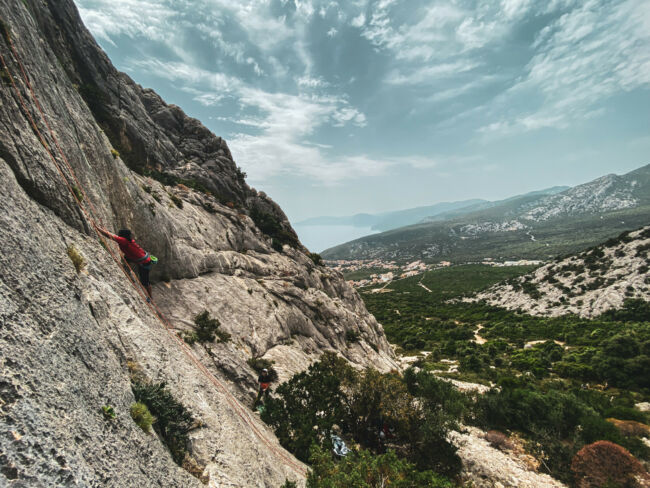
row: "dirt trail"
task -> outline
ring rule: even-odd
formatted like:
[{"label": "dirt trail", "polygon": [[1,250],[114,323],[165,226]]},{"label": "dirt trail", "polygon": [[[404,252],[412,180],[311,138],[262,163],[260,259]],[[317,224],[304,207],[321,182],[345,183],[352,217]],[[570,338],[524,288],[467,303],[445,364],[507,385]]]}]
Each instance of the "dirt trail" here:
[{"label": "dirt trail", "polygon": [[479,324],[475,332],[474,333],[474,341],[478,344],[484,344],[488,341],[480,335],[480,331],[483,329],[483,325]]},{"label": "dirt trail", "polygon": [[433,292],[422,283],[420,282],[419,281],[418,285],[426,290],[427,292],[431,293]]}]

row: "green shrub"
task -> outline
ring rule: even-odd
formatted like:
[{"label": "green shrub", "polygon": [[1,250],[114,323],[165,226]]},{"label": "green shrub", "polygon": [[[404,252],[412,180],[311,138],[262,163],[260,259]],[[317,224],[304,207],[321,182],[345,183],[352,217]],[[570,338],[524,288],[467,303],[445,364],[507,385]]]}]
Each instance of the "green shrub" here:
[{"label": "green shrub", "polygon": [[309,253],[309,256],[315,265],[319,266],[323,265],[323,261],[321,256],[317,253]]},{"label": "green shrub", "polygon": [[296,482],[288,480],[285,480],[285,483],[279,488],[298,488],[298,486]]},{"label": "green shrub", "polygon": [[79,202],[83,202],[84,198],[83,194],[80,190],[76,185],[72,185],[72,190],[76,198]]},{"label": "green shrub", "polygon": [[100,408],[105,419],[110,420],[114,419],[116,416],[116,414],[112,406],[108,405],[105,405]]},{"label": "green shrub", "polygon": [[194,344],[195,343],[199,340],[197,333],[193,331],[183,331],[179,334],[183,341],[190,345]]},{"label": "green shrub", "polygon": [[78,274],[86,265],[85,259],[83,257],[73,245],[67,246],[67,252],[68,256],[73,264]]},{"label": "green shrub", "polygon": [[361,337],[359,332],[353,329],[347,329],[346,332],[345,336],[346,342],[350,343],[354,343],[359,342],[359,341]]},{"label": "green shrub", "polygon": [[282,242],[278,239],[274,237],[272,240],[271,246],[274,250],[278,252],[282,252],[283,250],[283,246]]},{"label": "green shrub", "polygon": [[[565,482],[571,481],[570,459],[583,445],[600,440],[607,440],[621,444],[629,445],[614,426],[597,413],[587,400],[596,401],[604,400],[596,397],[590,398],[587,393],[581,393],[581,398],[572,393],[553,390],[543,391],[506,385],[499,391],[493,390],[478,398],[476,416],[480,425],[485,428],[503,430],[515,430],[523,433],[534,441],[532,445],[537,456],[544,459],[553,476]],[[604,402],[596,408],[604,406]]]},{"label": "green shrub", "polygon": [[215,214],[217,211],[215,207],[209,202],[203,202],[202,205],[203,208],[207,211],[212,214]]},{"label": "green shrub", "polygon": [[[194,421],[190,412],[172,396],[171,392],[166,389],[165,383],[152,383],[144,381],[133,381],[132,388],[135,398],[138,402],[131,407],[131,415],[146,432],[155,420],[154,428],[169,450],[175,462],[180,466],[183,462],[187,450],[188,434]],[[136,408],[143,420],[139,421],[134,417],[134,405],[143,405]]]},{"label": "green shrub", "polygon": [[120,157],[120,153],[115,149],[111,149],[110,151],[114,159],[116,159]]},{"label": "green shrub", "polygon": [[213,342],[217,336],[220,342],[228,342],[232,336],[228,333],[220,330],[220,322],[215,318],[211,318],[208,311],[205,310],[194,317],[194,322],[196,326],[196,340],[199,342]]},{"label": "green shrub", "polygon": [[177,208],[182,209],[183,207],[183,200],[181,199],[177,196],[173,194],[169,194],[171,200]]},{"label": "green shrub", "polygon": [[131,416],[134,421],[144,432],[149,433],[151,429],[152,424],[156,420],[149,410],[146,404],[141,402],[137,402],[132,404],[130,408],[130,412]]}]

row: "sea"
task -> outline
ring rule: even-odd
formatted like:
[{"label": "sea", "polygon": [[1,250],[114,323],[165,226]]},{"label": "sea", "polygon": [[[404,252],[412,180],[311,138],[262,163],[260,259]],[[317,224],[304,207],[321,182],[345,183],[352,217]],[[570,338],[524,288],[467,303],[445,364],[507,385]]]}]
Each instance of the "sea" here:
[{"label": "sea", "polygon": [[350,225],[293,225],[294,229],[297,233],[301,242],[312,252],[318,253],[330,248],[350,241],[359,238],[379,232],[368,227],[357,227]]}]

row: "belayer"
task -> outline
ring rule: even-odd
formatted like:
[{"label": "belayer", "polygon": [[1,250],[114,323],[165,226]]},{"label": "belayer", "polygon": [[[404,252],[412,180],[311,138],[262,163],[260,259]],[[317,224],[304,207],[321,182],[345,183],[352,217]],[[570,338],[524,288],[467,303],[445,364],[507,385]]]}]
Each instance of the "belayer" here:
[{"label": "belayer", "polygon": [[259,389],[257,396],[253,405],[253,409],[255,409],[259,403],[259,402],[263,395],[265,400],[268,398],[269,393],[269,389],[272,378],[267,368],[263,368],[261,373],[258,377]]},{"label": "belayer", "polygon": [[121,250],[123,257],[128,263],[132,263],[138,265],[139,275],[139,279],[142,285],[146,289],[148,296],[147,302],[151,300],[152,294],[151,286],[149,276],[152,266],[158,262],[157,258],[144,250],[137,244],[133,238],[131,231],[127,229],[119,230],[118,235],[115,235],[100,227],[95,225],[97,231],[116,242]]}]

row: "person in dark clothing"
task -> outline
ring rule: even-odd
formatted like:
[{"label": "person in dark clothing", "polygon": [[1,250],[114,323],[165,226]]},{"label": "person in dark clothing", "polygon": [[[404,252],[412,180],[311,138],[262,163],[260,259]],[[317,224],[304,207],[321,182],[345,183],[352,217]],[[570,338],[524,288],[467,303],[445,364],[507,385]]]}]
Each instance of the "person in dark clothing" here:
[{"label": "person in dark clothing", "polygon": [[140,282],[147,292],[149,301],[152,296],[151,286],[149,276],[151,268],[157,259],[141,248],[135,241],[130,230],[126,229],[121,230],[115,235],[96,225],[95,226],[98,232],[107,237],[115,241],[118,245],[126,262],[134,264],[138,266]]},{"label": "person in dark clothing", "polygon": [[257,407],[263,395],[265,399],[268,398],[269,392],[269,387],[272,380],[271,376],[269,373],[268,369],[264,368],[258,377],[259,389],[258,394],[256,398],[254,403],[253,408]]}]

